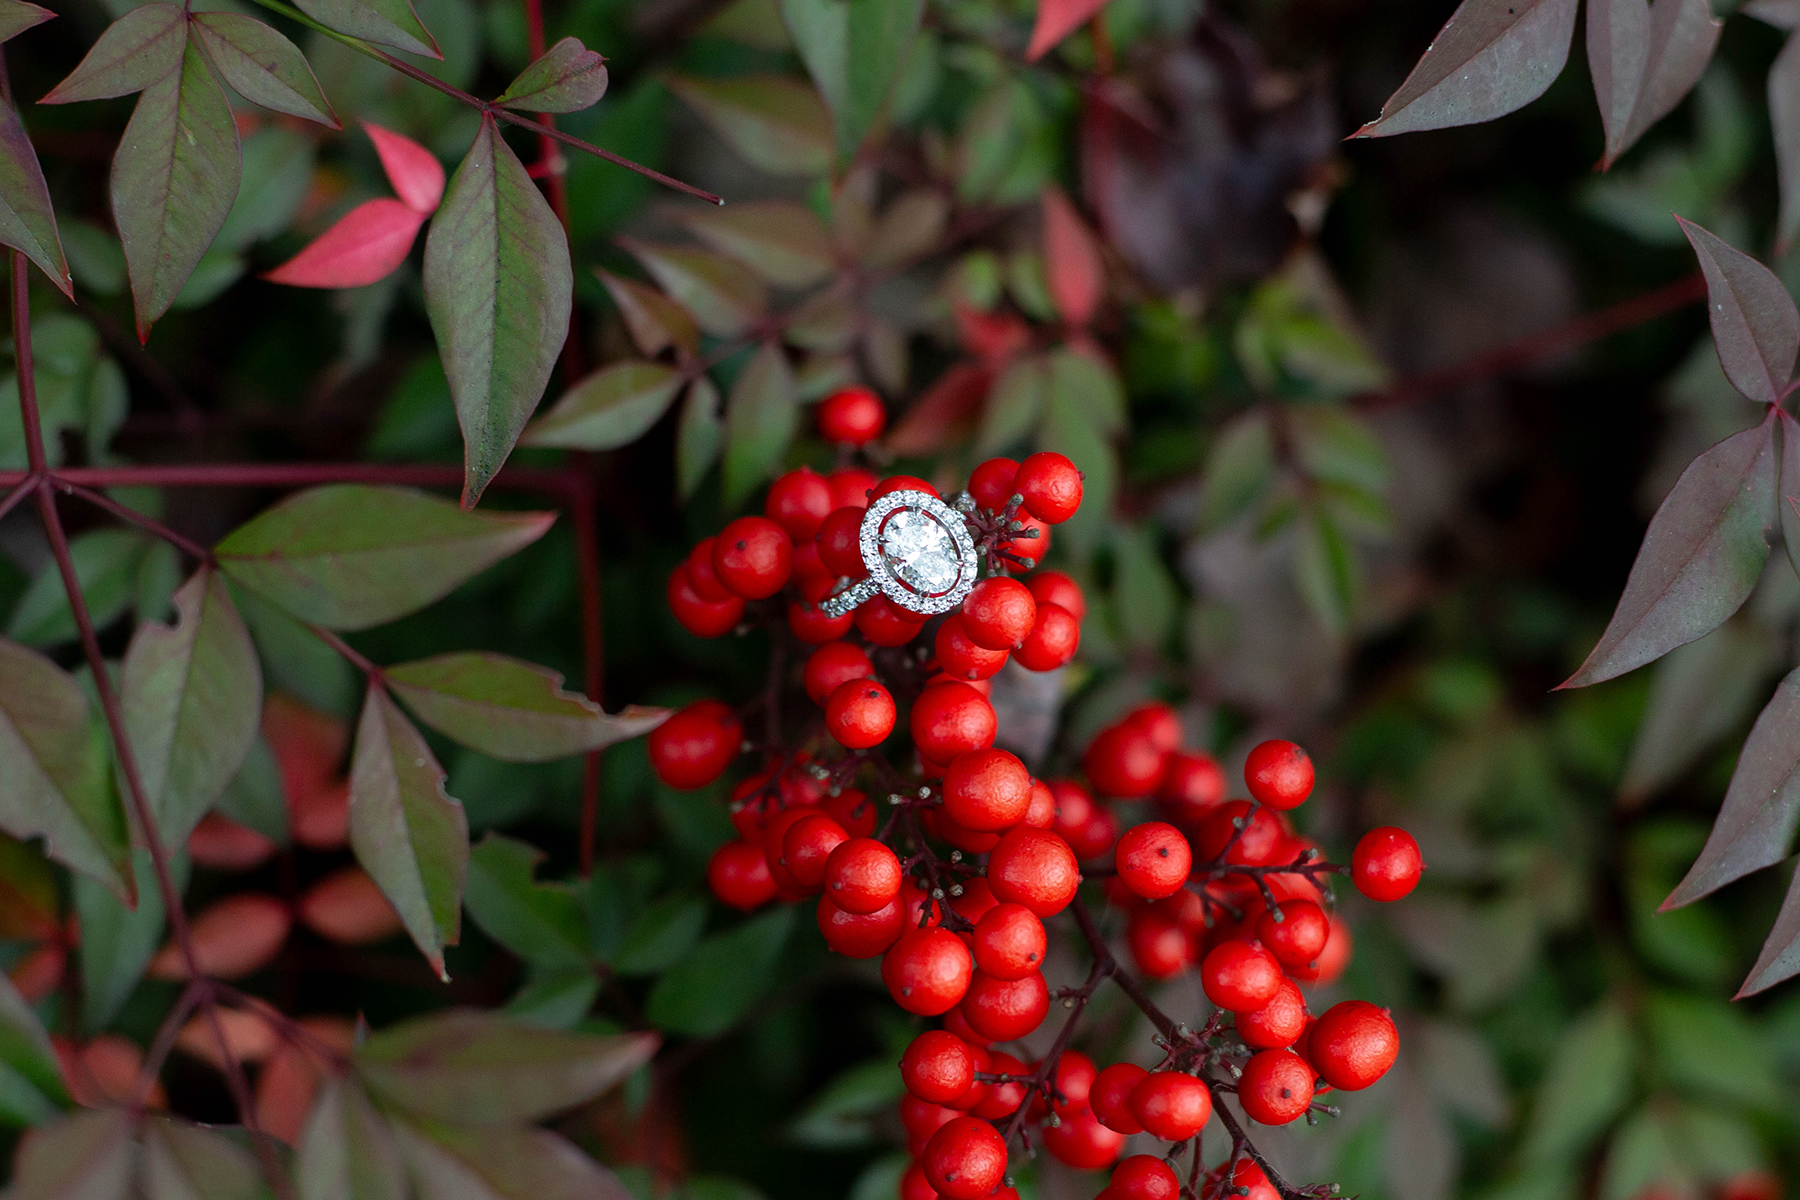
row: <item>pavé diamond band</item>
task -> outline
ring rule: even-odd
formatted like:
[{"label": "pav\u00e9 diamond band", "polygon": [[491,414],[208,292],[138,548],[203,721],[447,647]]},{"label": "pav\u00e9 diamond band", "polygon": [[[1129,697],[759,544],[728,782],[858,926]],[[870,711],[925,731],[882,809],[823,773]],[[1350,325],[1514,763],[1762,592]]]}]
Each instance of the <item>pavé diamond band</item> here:
[{"label": "pav\u00e9 diamond band", "polygon": [[907,610],[927,616],[958,607],[975,583],[978,567],[976,548],[963,515],[936,497],[922,491],[904,490],[886,494],[870,505],[860,526],[859,547],[868,575],[823,601],[821,607],[828,616],[838,617],[880,593]]}]

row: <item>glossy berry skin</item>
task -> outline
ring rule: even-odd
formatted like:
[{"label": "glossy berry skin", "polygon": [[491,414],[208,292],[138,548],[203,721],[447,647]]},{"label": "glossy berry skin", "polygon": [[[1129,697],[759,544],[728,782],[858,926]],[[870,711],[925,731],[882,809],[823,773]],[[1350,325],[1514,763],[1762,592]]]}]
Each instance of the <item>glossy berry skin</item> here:
[{"label": "glossy berry skin", "polygon": [[[1016,1111],[1026,1098],[1025,1084],[1013,1082],[993,1085],[988,1096],[972,1109],[973,1115],[991,1120],[999,1120]],[[1031,1075],[1031,1068],[1017,1058],[1000,1051],[990,1051],[989,1073],[1022,1076]]]},{"label": "glossy berry skin", "polygon": [[859,506],[844,506],[836,509],[826,516],[816,532],[814,540],[822,566],[836,576],[859,579],[867,575],[867,567],[860,554],[860,531],[865,509]]},{"label": "glossy berry skin", "polygon": [[1250,1118],[1266,1125],[1286,1124],[1305,1114],[1313,1099],[1314,1081],[1312,1068],[1298,1055],[1286,1049],[1265,1049],[1250,1058],[1239,1081],[1238,1095],[1241,1107]]},{"label": "glossy berry skin", "polygon": [[860,959],[874,958],[887,952],[909,928],[904,908],[898,899],[870,914],[852,914],[839,909],[827,895],[820,898],[816,911],[817,925],[830,950],[849,958]]},{"label": "glossy berry skin", "polygon": [[[1075,1050],[1065,1050],[1057,1065],[1052,1081],[1056,1097],[1052,1099],[1050,1107],[1059,1114],[1066,1115],[1078,1112],[1088,1107],[1092,1084],[1098,1073],[1097,1067],[1087,1055]],[[1042,1097],[1034,1101],[1034,1117],[1042,1108]]]},{"label": "glossy berry skin", "polygon": [[1078,621],[1084,619],[1087,611],[1084,594],[1078,584],[1069,576],[1063,572],[1051,570],[1040,570],[1026,578],[1024,582],[1040,606],[1047,603],[1055,604],[1064,609]]},{"label": "glossy berry skin", "polygon": [[1255,935],[1284,967],[1301,967],[1315,960],[1324,949],[1330,932],[1329,919],[1319,905],[1309,900],[1295,899],[1281,902],[1276,908],[1283,919],[1276,921],[1274,912],[1265,910],[1256,920]]},{"label": "glossy berry skin", "polygon": [[709,887],[720,901],[741,911],[751,911],[773,900],[777,891],[761,844],[738,840],[724,844],[716,851],[709,862],[707,873]]},{"label": "glossy berry skin", "polygon": [[981,508],[996,511],[1004,508],[1014,493],[1014,482],[1019,465],[1016,461],[1006,458],[992,458],[978,465],[971,473],[967,490]]},{"label": "glossy berry skin", "polygon": [[785,836],[794,825],[810,816],[817,815],[817,810],[810,806],[795,806],[770,812],[764,827],[763,845],[772,875],[783,898],[788,899],[802,898],[809,893],[791,874],[785,860]]},{"label": "glossy berry skin", "polygon": [[1198,824],[1208,811],[1223,801],[1226,789],[1224,772],[1215,759],[1205,754],[1177,750],[1170,753],[1165,760],[1164,773],[1157,787],[1156,796],[1173,819],[1191,825]]},{"label": "glossy berry skin", "polygon": [[847,387],[831,394],[820,402],[817,412],[817,425],[820,435],[829,441],[860,446],[872,441],[884,431],[887,420],[886,406],[871,389],[864,387]]},{"label": "glossy berry skin", "polygon": [[957,823],[939,809],[927,827],[935,830],[936,834],[955,848],[969,854],[987,854],[999,840],[999,833],[971,830]]},{"label": "glossy berry skin", "polygon": [[1255,942],[1232,938],[1216,946],[1207,954],[1200,968],[1202,986],[1209,1000],[1219,1007],[1235,1013],[1255,1011],[1273,999],[1284,977],[1280,965],[1271,953]]},{"label": "glossy berry skin", "polygon": [[973,973],[972,961],[966,946],[957,935],[939,927],[906,932],[887,952],[882,964],[882,977],[896,1003],[908,1012],[925,1016],[939,1015],[960,1003],[968,989]]},{"label": "glossy berry skin", "polygon": [[845,788],[836,796],[827,795],[820,803],[820,808],[838,822],[852,838],[871,838],[877,827],[876,807],[860,789]]},{"label": "glossy berry skin", "polygon": [[1174,1172],[1162,1158],[1145,1153],[1126,1157],[1114,1168],[1109,1185],[1118,1200],[1177,1200],[1180,1194],[1180,1182]]},{"label": "glossy berry skin", "polygon": [[849,839],[841,825],[829,816],[815,811],[791,825],[782,838],[782,862],[797,885],[808,893],[823,889],[827,863],[831,854]]},{"label": "glossy berry skin", "polygon": [[1232,1186],[1246,1188],[1247,1194],[1240,1200],[1280,1200],[1280,1195],[1270,1182],[1261,1168],[1252,1160],[1246,1156],[1238,1161],[1232,1172],[1231,1181]]},{"label": "glossy berry skin", "polygon": [[1091,1110],[1084,1108],[1061,1118],[1057,1126],[1045,1126],[1042,1131],[1045,1148],[1059,1161],[1078,1170],[1097,1170],[1106,1168],[1116,1162],[1123,1146],[1124,1137],[1100,1123]]},{"label": "glossy berry skin", "polygon": [[1038,452],[1027,457],[1020,465],[1014,481],[1015,491],[1024,497],[1024,506],[1032,515],[1049,524],[1058,524],[1071,518],[1079,508],[1083,492],[1082,474],[1066,456],[1053,452]]},{"label": "glossy berry skin", "polygon": [[942,1105],[954,1105],[975,1083],[975,1060],[968,1047],[959,1037],[942,1030],[927,1030],[916,1036],[906,1049],[900,1062],[901,1078],[908,1092],[919,1099]]},{"label": "glossy berry skin", "polygon": [[744,599],[762,599],[774,594],[786,584],[792,570],[792,543],[787,532],[779,525],[766,517],[746,516],[733,521],[716,537],[713,554],[714,570],[720,582]]},{"label": "glossy berry skin", "polygon": [[812,540],[824,519],[835,509],[830,487],[825,479],[809,467],[802,467],[776,478],[765,499],[764,515],[782,527],[794,544]]},{"label": "glossy berry skin", "polygon": [[1336,981],[1343,973],[1352,955],[1353,941],[1348,925],[1335,913],[1329,916],[1329,933],[1325,947],[1313,961],[1301,967],[1290,967],[1289,974],[1299,982],[1324,986]]},{"label": "glossy berry skin", "polygon": [[1019,823],[1030,806],[1033,780],[1022,762],[1008,751],[990,748],[965,752],[951,761],[945,773],[941,789],[945,814],[958,825],[974,831],[999,832]]},{"label": "glossy berry skin", "polygon": [[849,506],[865,510],[869,504],[868,493],[876,487],[879,481],[872,471],[857,467],[834,470],[826,478],[832,492],[835,507]]},{"label": "glossy berry skin", "polygon": [[990,747],[998,727],[994,709],[986,697],[964,682],[947,681],[929,686],[914,701],[909,718],[909,728],[914,744],[925,757],[946,764],[960,754]]},{"label": "glossy berry skin", "polygon": [[898,1189],[898,1200],[938,1200],[938,1194],[924,1174],[923,1167],[916,1161],[909,1163],[901,1179]]},{"label": "glossy berry skin", "polygon": [[940,496],[936,488],[926,480],[915,476],[905,475],[894,475],[883,478],[870,492],[870,502],[897,491],[919,491],[933,497]]},{"label": "glossy berry skin", "polygon": [[908,1093],[901,1097],[898,1106],[901,1122],[914,1145],[913,1150],[916,1155],[933,1134],[960,1114],[951,1108],[919,1100]]},{"label": "glossy berry skin", "polygon": [[1152,701],[1139,706],[1128,713],[1122,723],[1129,724],[1141,730],[1159,750],[1166,754],[1179,749],[1183,737],[1179,716],[1169,704],[1159,701]]},{"label": "glossy berry skin", "polygon": [[1358,1090],[1374,1083],[1392,1066],[1397,1056],[1399,1043],[1395,1025],[1386,1010],[1364,1001],[1344,1001],[1334,1006],[1318,1019],[1308,1033],[1308,1054],[1320,1077],[1340,1090]]},{"label": "glossy berry skin", "polygon": [[1047,948],[1047,935],[1041,920],[1027,908],[1017,903],[998,903],[977,920],[973,935],[973,953],[977,968],[989,976],[1003,980],[1019,979],[1042,968]]},{"label": "glossy berry skin", "polygon": [[1021,819],[1020,823],[1031,827],[1045,829],[1051,828],[1054,824],[1056,803],[1054,795],[1048,786],[1041,781],[1034,780],[1030,801],[1026,813]]},{"label": "glossy berry skin", "polygon": [[669,607],[678,622],[689,632],[699,637],[708,638],[721,636],[735,628],[743,618],[745,603],[742,598],[734,595],[725,600],[715,602],[704,599],[694,588],[685,565],[678,565],[670,575],[665,595]]},{"label": "glossy berry skin", "polygon": [[713,568],[713,554],[716,538],[708,537],[697,543],[684,562],[687,569],[689,582],[697,594],[706,601],[715,603],[739,598],[719,580]]},{"label": "glossy berry skin", "polygon": [[1137,798],[1152,794],[1162,777],[1165,755],[1142,729],[1124,722],[1103,729],[1090,744],[1083,758],[1083,768],[1096,791],[1102,794],[1122,798]]},{"label": "glossy berry skin", "polygon": [[1314,782],[1314,767],[1305,750],[1293,742],[1282,740],[1268,740],[1254,747],[1247,758],[1244,772],[1246,783],[1253,798],[1271,809],[1284,810],[1296,807],[1310,795]]},{"label": "glossy berry skin", "polygon": [[1013,578],[995,575],[978,582],[964,601],[961,611],[968,636],[979,645],[990,650],[1012,650],[1021,646],[1036,624],[1036,599],[1024,584]]},{"label": "glossy berry skin", "polygon": [[999,549],[1021,560],[1021,564],[1028,568],[1039,563],[1048,552],[1052,541],[1051,527],[1032,515],[1026,510],[1021,509],[1015,518],[1020,528],[999,544]]},{"label": "glossy berry skin", "polygon": [[[1254,808],[1249,801],[1236,800],[1219,806],[1210,811],[1202,823],[1194,845],[1195,858],[1203,862],[1213,860],[1223,853],[1226,862],[1234,865],[1263,866],[1272,864],[1279,855],[1284,839],[1283,831],[1277,818],[1265,808]],[[1246,824],[1241,836],[1236,836],[1235,820],[1243,819]]]},{"label": "glossy berry skin", "polygon": [[853,621],[856,628],[871,645],[883,647],[895,647],[907,644],[919,635],[925,623],[893,603],[886,595],[879,595],[853,609]]},{"label": "glossy berry skin", "polygon": [[1142,1132],[1144,1127],[1130,1107],[1130,1098],[1136,1087],[1148,1074],[1146,1068],[1130,1063],[1116,1063],[1108,1066],[1099,1071],[1090,1087],[1089,1104],[1099,1120],[1110,1129],[1125,1135],[1130,1135]]},{"label": "glossy berry skin", "polygon": [[1127,927],[1127,944],[1135,964],[1143,975],[1158,980],[1173,978],[1193,965],[1194,955],[1192,938],[1177,922],[1162,913],[1151,911],[1134,912]]},{"label": "glossy berry skin", "polygon": [[1038,604],[1036,621],[1031,632],[1013,654],[1013,658],[1027,669],[1039,672],[1053,670],[1072,661],[1081,644],[1079,619],[1057,604],[1042,602]]},{"label": "glossy berry skin", "polygon": [[1172,825],[1162,822],[1146,822],[1126,831],[1119,839],[1115,852],[1115,864],[1120,881],[1138,896],[1153,900],[1170,896],[1183,888],[1192,865],[1191,849],[1184,835]]},{"label": "glossy berry skin", "polygon": [[834,690],[845,682],[870,678],[873,674],[873,665],[867,654],[860,646],[841,641],[823,644],[809,656],[803,672],[803,682],[809,697],[822,706]]},{"label": "glossy berry skin", "polygon": [[1302,995],[1293,980],[1283,979],[1275,995],[1263,1006],[1253,1011],[1235,1014],[1235,1026],[1247,1045],[1259,1049],[1285,1048],[1293,1045],[1305,1031],[1308,1019]]},{"label": "glossy berry skin", "polygon": [[934,638],[934,650],[939,668],[949,677],[974,681],[989,678],[1001,670],[1010,657],[1006,650],[991,650],[977,644],[968,635],[966,619],[959,613],[953,613],[940,624]]},{"label": "glossy berry skin", "polygon": [[1051,831],[1022,826],[1008,831],[990,853],[987,870],[989,885],[998,901],[1022,904],[1040,918],[1046,918],[1062,911],[1073,899],[1080,883],[1078,864],[1067,842]]},{"label": "glossy berry skin", "polygon": [[740,751],[743,739],[742,726],[732,708],[717,700],[701,700],[688,705],[671,716],[649,734],[647,741],[651,765],[660,779],[671,787],[684,790],[705,786],[720,776]]},{"label": "glossy berry skin", "polygon": [[894,700],[886,688],[873,680],[854,680],[840,686],[831,693],[825,704],[825,728],[839,744],[854,750],[871,748],[883,742],[893,730],[897,716]]},{"label": "glossy berry skin", "polygon": [[836,587],[835,579],[816,575],[799,580],[800,598],[788,601],[785,617],[790,630],[800,642],[807,645],[818,646],[838,641],[848,634],[853,624],[853,614],[848,612],[836,616],[828,615],[821,603]]},{"label": "glossy berry skin", "polygon": [[919,1158],[926,1178],[944,1200],[980,1200],[999,1186],[1005,1174],[1007,1163],[1007,1148],[1001,1135],[989,1122],[961,1115],[947,1123],[931,1136]]},{"label": "glossy berry skin", "polygon": [[853,914],[865,914],[880,910],[897,899],[904,878],[898,858],[888,846],[870,837],[855,837],[841,843],[831,851],[825,865],[824,892],[840,909]]},{"label": "glossy berry skin", "polygon": [[1362,835],[1353,852],[1351,878],[1358,891],[1373,900],[1387,902],[1398,900],[1410,893],[1417,884],[1424,866],[1417,843],[1405,830],[1395,827],[1380,827]]},{"label": "glossy berry skin", "polygon": [[1207,1086],[1196,1077],[1175,1071],[1158,1071],[1147,1074],[1133,1089],[1129,1102],[1132,1113],[1148,1133],[1165,1141],[1181,1141],[1192,1136],[1204,1126],[1212,1113],[1212,1100]]},{"label": "glossy berry skin", "polygon": [[1017,980],[999,980],[976,970],[959,1007],[963,1017],[978,1034],[991,1041],[1011,1041],[1027,1036],[1041,1025],[1049,1010],[1049,996],[1047,984],[1041,972],[1034,971]]}]

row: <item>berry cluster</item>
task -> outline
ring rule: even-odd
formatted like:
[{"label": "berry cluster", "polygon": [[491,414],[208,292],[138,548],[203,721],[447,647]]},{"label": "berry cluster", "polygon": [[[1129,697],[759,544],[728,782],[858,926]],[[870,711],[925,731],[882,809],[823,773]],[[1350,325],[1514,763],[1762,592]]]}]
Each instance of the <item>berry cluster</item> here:
[{"label": "berry cluster", "polygon": [[[1171,1163],[1191,1147],[1186,1190],[1284,1200],[1325,1193],[1290,1187],[1268,1168],[1220,1096],[1263,1125],[1314,1117],[1319,1093],[1368,1087],[1393,1064],[1399,1045],[1393,1021],[1376,1005],[1350,1000],[1312,1017],[1299,985],[1335,980],[1351,953],[1347,928],[1331,911],[1330,874],[1347,872],[1364,895],[1386,902],[1409,893],[1423,869],[1416,843],[1402,829],[1375,829],[1360,840],[1348,868],[1327,862],[1286,816],[1312,793],[1313,765],[1303,749],[1285,740],[1257,745],[1244,768],[1248,799],[1227,799],[1227,777],[1213,757],[1183,748],[1178,714],[1165,703],[1147,703],[1095,736],[1082,759],[1084,779],[1037,780],[1017,756],[994,745],[998,725],[987,682],[1011,659],[1027,670],[1052,670],[1073,658],[1086,603],[1073,579],[1035,568],[1055,526],[1081,503],[1081,474],[1060,454],[981,463],[958,502],[984,573],[958,608],[929,619],[879,596],[835,617],[821,603],[866,575],[859,536],[868,504],[896,489],[938,494],[925,480],[844,466],[826,476],[801,467],[771,485],[762,516],[741,517],[699,544],[670,578],[669,600],[680,622],[704,637],[760,623],[784,646],[811,646],[797,680],[818,710],[799,739],[784,741],[778,712],[787,681],[779,651],[767,691],[744,709],[762,715],[766,737],[749,741],[741,713],[714,699],[688,705],[650,735],[651,764],[667,784],[688,789],[714,782],[743,751],[761,755],[761,766],[731,790],[731,816],[740,837],[715,853],[708,881],[722,902],[740,909],[817,897],[817,925],[830,948],[851,958],[880,958],[881,979],[902,1010],[940,1023],[919,1033],[899,1064],[908,1095],[900,1108],[915,1160],[901,1184],[901,1200],[1013,1200],[1007,1166],[1014,1142],[1085,1169],[1114,1168],[1107,1200],[1174,1200],[1184,1189]],[[1102,1068],[1069,1044],[1088,998],[1112,978],[1155,1023],[1163,1059],[1150,1069],[1124,1061]],[[1142,990],[1136,975],[1168,980],[1194,967],[1215,1012],[1199,1031],[1171,1022]],[[1044,976],[1050,919],[1069,912],[1093,959],[1085,984],[1053,991]],[[826,400],[819,421],[828,437],[854,446],[878,433],[886,418],[872,394],[852,390]],[[1102,881],[1138,973],[1123,968],[1078,893],[1084,878]],[[1003,1049],[1040,1028],[1055,998],[1072,1011],[1046,1056],[1029,1062]],[[1216,1115],[1232,1136],[1231,1156],[1201,1184],[1199,1132]],[[1167,1156],[1120,1157],[1126,1136],[1144,1131],[1172,1145]],[[909,753],[883,755],[904,715]],[[1140,813],[1146,801],[1159,817],[1122,829],[1119,812]]]}]

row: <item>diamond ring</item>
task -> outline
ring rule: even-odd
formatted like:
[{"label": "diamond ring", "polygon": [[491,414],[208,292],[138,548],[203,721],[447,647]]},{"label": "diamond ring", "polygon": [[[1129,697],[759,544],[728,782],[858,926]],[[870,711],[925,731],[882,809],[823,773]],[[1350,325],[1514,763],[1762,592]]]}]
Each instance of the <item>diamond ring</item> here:
[{"label": "diamond ring", "polygon": [[838,617],[880,593],[901,607],[925,616],[957,608],[975,584],[978,565],[975,544],[963,515],[936,497],[919,490],[900,490],[883,495],[870,505],[860,527],[859,546],[868,575],[823,601],[821,607],[828,616]]}]

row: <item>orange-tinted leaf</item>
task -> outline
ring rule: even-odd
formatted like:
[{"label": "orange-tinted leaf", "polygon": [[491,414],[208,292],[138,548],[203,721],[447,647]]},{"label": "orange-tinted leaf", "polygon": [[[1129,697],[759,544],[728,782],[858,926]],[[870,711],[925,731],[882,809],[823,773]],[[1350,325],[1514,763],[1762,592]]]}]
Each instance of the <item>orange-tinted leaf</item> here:
[{"label": "orange-tinted leaf", "polygon": [[430,151],[415,141],[365,120],[361,123],[374,144],[390,183],[403,203],[416,212],[429,216],[436,210],[443,196],[446,178],[442,165]]},{"label": "orange-tinted leaf", "polygon": [[298,916],[303,924],[326,939],[344,944],[359,945],[382,941],[404,929],[398,913],[365,871],[354,865],[342,868],[318,881],[301,896],[297,906]]},{"label": "orange-tinted leaf", "polygon": [[41,945],[16,961],[8,970],[7,975],[20,994],[30,1003],[35,1004],[51,994],[62,982],[67,963],[67,948],[58,942]]},{"label": "orange-tinted leaf", "polygon": [[1051,188],[1043,192],[1044,236],[1044,261],[1047,284],[1057,311],[1068,325],[1081,326],[1090,321],[1102,297],[1104,273],[1099,249],[1087,227],[1069,199],[1059,189]]},{"label": "orange-tinted leaf", "polygon": [[190,858],[195,865],[211,869],[236,872],[246,871],[266,861],[277,849],[276,843],[262,833],[215,812],[203,817],[188,838],[187,847]]},{"label": "orange-tinted leaf", "polygon": [[268,281],[291,286],[321,288],[355,288],[375,283],[401,266],[427,216],[395,199],[377,198],[358,205],[287,262],[264,275]]},{"label": "orange-tinted leaf", "polygon": [[[143,1051],[133,1042],[117,1034],[102,1034],[79,1047],[65,1038],[53,1037],[52,1042],[62,1067],[68,1091],[76,1102],[86,1107],[99,1107],[128,1102],[134,1098],[139,1074],[143,1064]],[[152,1086],[148,1107],[161,1108],[167,1105],[161,1083]]]},{"label": "orange-tinted leaf", "polygon": [[292,1145],[298,1143],[329,1065],[318,1053],[322,1045],[347,1056],[355,1043],[353,1023],[341,1017],[308,1016],[296,1022],[310,1040],[285,1042],[268,1058],[258,1075],[254,1100],[260,1128]]},{"label": "orange-tinted leaf", "polygon": [[[261,1063],[282,1044],[277,1030],[266,1017],[256,1011],[219,1006],[215,1014],[231,1060],[240,1063]],[[228,1069],[228,1059],[221,1051],[211,1018],[203,1011],[191,1017],[177,1036],[177,1047],[220,1070]]]},{"label": "orange-tinted leaf", "polygon": [[1035,61],[1076,29],[1089,20],[1104,7],[1105,0],[1039,0],[1035,23],[1026,54],[1027,61]]},{"label": "orange-tinted leaf", "polygon": [[314,849],[338,849],[348,844],[349,814],[349,783],[347,779],[338,779],[297,799],[289,810],[290,823],[294,840],[301,845]]},{"label": "orange-tinted leaf", "polygon": [[340,717],[310,708],[286,695],[272,693],[265,703],[262,718],[262,729],[280,768],[283,790],[291,806],[300,797],[326,787],[339,777],[349,745],[350,730]]},{"label": "orange-tinted leaf", "polygon": [[[224,979],[240,978],[262,968],[275,959],[291,928],[291,917],[287,906],[274,897],[257,893],[239,893],[217,901],[191,918],[191,928],[198,964],[203,974]],[[178,948],[172,943],[160,950],[152,961],[148,972],[155,978],[174,980],[187,979],[187,968]]]}]

